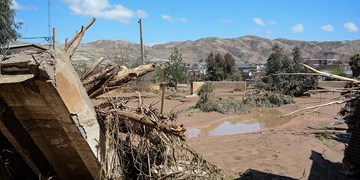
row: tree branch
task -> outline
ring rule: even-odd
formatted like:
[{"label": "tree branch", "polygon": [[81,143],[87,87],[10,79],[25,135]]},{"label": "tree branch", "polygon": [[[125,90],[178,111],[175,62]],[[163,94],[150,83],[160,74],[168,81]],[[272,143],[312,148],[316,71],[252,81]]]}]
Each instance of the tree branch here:
[{"label": "tree branch", "polygon": [[82,27],[80,32],[77,32],[68,44],[67,46],[66,44],[67,49],[65,50],[68,57],[71,58],[74,53],[76,49],[80,43],[81,40],[84,35],[86,30],[94,23],[96,19],[94,18],[84,27]]},{"label": "tree branch", "polygon": [[353,100],[356,98],[350,98],[352,99],[348,99],[340,101],[335,101],[323,104],[312,106],[307,107],[294,111],[284,115],[281,115],[281,117],[285,117],[296,113],[299,112],[311,109],[319,108],[335,104],[342,104]]},{"label": "tree branch", "polygon": [[360,83],[360,81],[355,79],[344,77],[332,74],[319,71],[305,64],[302,64],[304,67],[312,71],[313,72],[318,73],[319,75],[327,77],[341,80],[345,81],[349,81],[355,83]]}]

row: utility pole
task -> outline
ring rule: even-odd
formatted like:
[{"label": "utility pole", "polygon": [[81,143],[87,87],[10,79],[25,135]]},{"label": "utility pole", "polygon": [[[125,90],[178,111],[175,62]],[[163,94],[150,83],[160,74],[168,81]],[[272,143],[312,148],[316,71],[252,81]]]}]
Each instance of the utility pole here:
[{"label": "utility pole", "polygon": [[53,28],[53,37],[52,35],[53,39],[52,37],[53,43],[53,49],[56,50],[56,28]]},{"label": "utility pole", "polygon": [[139,19],[138,24],[139,22],[140,28],[140,38],[141,52],[141,58],[142,62],[140,63],[144,64],[144,47],[143,42],[142,27],[142,19]]}]

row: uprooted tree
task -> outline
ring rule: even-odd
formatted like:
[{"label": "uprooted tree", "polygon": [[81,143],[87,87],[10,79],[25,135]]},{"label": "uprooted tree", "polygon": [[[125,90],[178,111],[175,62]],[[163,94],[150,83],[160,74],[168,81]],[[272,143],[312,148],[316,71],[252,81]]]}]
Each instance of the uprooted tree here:
[{"label": "uprooted tree", "polygon": [[[299,48],[295,47],[292,52],[292,60],[277,43],[272,47],[272,53],[267,60],[266,77],[262,78],[262,83],[266,83],[263,87],[264,89],[273,91],[288,95],[295,96],[301,96],[305,92],[312,89],[316,86],[317,82],[316,78],[305,74],[307,71],[301,64],[303,60],[301,52]],[[282,76],[281,74],[287,74],[286,76]],[[304,75],[300,74],[304,72]]]}]

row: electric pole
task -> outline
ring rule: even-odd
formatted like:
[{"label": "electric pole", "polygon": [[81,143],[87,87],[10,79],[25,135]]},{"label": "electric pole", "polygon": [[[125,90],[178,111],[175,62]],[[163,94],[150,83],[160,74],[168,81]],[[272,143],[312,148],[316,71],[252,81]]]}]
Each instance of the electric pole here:
[{"label": "electric pole", "polygon": [[143,42],[142,27],[142,19],[139,19],[138,24],[139,22],[140,28],[140,39],[141,53],[141,60],[142,60],[141,64],[144,64],[144,47]]}]

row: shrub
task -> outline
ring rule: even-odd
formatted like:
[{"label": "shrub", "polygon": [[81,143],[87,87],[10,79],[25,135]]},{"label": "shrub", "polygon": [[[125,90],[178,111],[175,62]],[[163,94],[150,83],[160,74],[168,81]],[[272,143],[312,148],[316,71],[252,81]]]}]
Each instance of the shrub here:
[{"label": "shrub", "polygon": [[251,108],[256,107],[269,107],[278,106],[286,104],[294,103],[292,96],[275,93],[258,94],[252,95],[247,96],[242,102],[231,98],[229,99],[219,99],[213,96],[212,91],[213,93],[213,87],[209,83],[205,83],[201,88],[199,92],[200,97],[195,107],[198,108],[204,112],[209,112],[214,111],[219,112],[225,114],[230,114],[228,113],[234,114],[245,113],[249,112]]},{"label": "shrub", "polygon": [[334,74],[340,76],[346,77],[345,69],[344,67],[339,65],[337,65],[330,67],[330,68],[329,70],[331,74]]}]

